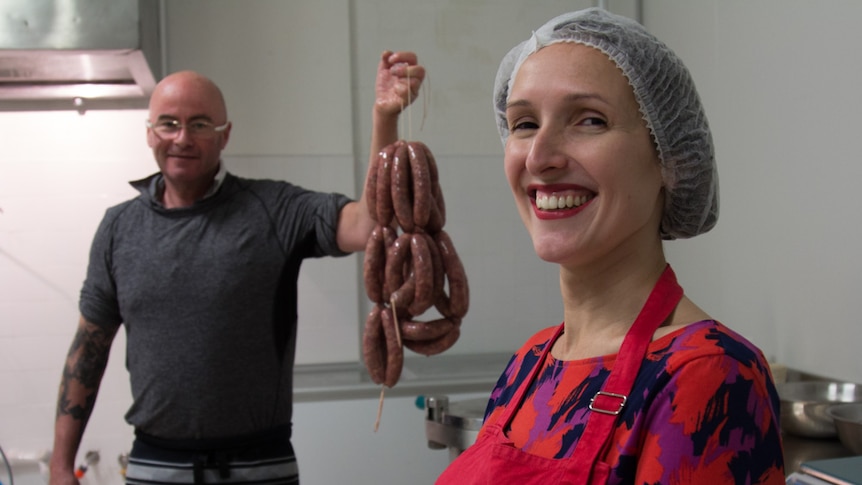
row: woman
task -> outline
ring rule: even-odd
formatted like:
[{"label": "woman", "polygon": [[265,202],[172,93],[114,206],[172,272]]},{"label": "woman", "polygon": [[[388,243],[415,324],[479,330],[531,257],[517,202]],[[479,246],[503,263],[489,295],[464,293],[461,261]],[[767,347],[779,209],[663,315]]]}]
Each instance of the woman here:
[{"label": "woman", "polygon": [[691,77],[679,58],[637,23],[599,9],[587,9],[554,18],[506,55],[498,72],[494,94],[498,125],[505,147],[505,171],[519,212],[540,258],[559,264],[565,322],[534,334],[513,357],[493,391],[478,440],[441,475],[438,484],[508,483],[719,484],[785,483],[778,417],[778,398],[761,350],[705,313],[683,294],[663,253],[662,240],[695,236],[714,227],[718,213],[717,181],[710,130]]}]

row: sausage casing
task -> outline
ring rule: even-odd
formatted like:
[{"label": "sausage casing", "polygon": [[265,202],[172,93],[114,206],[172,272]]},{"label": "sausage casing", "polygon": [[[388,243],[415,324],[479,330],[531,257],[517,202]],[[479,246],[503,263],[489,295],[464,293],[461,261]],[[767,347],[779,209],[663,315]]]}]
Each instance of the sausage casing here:
[{"label": "sausage casing", "polygon": [[439,173],[435,158],[432,152],[426,147],[426,156],[428,161],[430,185],[431,189],[431,195],[435,204],[431,205],[436,208],[438,214],[435,216],[439,218],[438,223],[441,229],[445,225],[446,217],[446,211],[445,202],[439,180]]},{"label": "sausage casing", "polygon": [[398,223],[404,232],[414,232],[414,192],[412,188],[413,182],[411,174],[411,161],[408,154],[410,152],[408,144],[401,144],[396,147],[392,161],[391,194],[395,216]]},{"label": "sausage casing", "polygon": [[383,289],[386,249],[384,238],[384,227],[378,224],[372,231],[365,248],[363,267],[363,277],[366,293],[369,299],[375,303],[379,303],[383,302]]},{"label": "sausage casing", "polygon": [[[404,284],[405,274],[410,272],[405,270],[405,265],[410,264],[411,248],[410,240],[411,238],[411,233],[402,233],[393,243],[388,249],[386,253],[385,272],[385,287],[388,291],[393,292],[399,289]],[[391,296],[386,296],[387,302]]]},{"label": "sausage casing", "polygon": [[402,343],[399,334],[399,330],[396,326],[395,320],[391,309],[383,308],[381,311],[381,320],[385,337],[386,359],[385,378],[382,383],[388,387],[392,387],[397,383],[400,378],[403,366],[403,352]]},{"label": "sausage casing", "polygon": [[412,305],[415,299],[416,289],[416,280],[414,274],[410,274],[403,282],[399,288],[392,292],[389,299],[390,305],[399,315],[413,315],[409,309]]},{"label": "sausage casing", "polygon": [[431,179],[427,146],[420,142],[412,142],[407,145],[409,156],[412,179],[413,205],[413,219],[416,225],[425,228],[428,224],[432,201],[432,190]]},{"label": "sausage casing", "polygon": [[440,252],[449,288],[449,296],[444,293],[439,296],[435,304],[439,312],[445,316],[461,318],[467,313],[469,306],[469,288],[465,271],[450,238],[446,232],[441,230],[434,237]]},{"label": "sausage casing", "polygon": [[425,322],[408,320],[399,322],[402,338],[405,342],[410,341],[426,341],[438,339],[452,331],[460,322],[449,318],[442,318]]},{"label": "sausage casing", "polygon": [[427,240],[424,234],[420,233],[413,233],[410,238],[412,258],[412,273],[411,278],[415,283],[415,289],[414,297],[408,308],[408,312],[412,315],[419,315],[423,313],[433,305],[435,301],[434,285],[433,262]]},{"label": "sausage casing", "polygon": [[432,340],[417,341],[413,340],[403,340],[404,346],[414,352],[427,356],[435,355],[447,350],[453,346],[460,336],[460,322],[449,331],[440,337]]},{"label": "sausage casing", "polygon": [[445,285],[445,272],[440,252],[437,244],[433,237],[427,233],[423,235],[425,237],[431,258],[433,271],[433,301],[436,302],[440,295],[443,293]]},{"label": "sausage casing", "polygon": [[386,340],[382,323],[382,313],[383,307],[377,303],[371,310],[366,319],[363,335],[363,357],[366,367],[373,382],[377,384],[383,383],[386,377],[386,368],[387,364],[386,355]]},{"label": "sausage casing", "polygon": [[378,162],[378,169],[376,179],[376,206],[377,222],[382,225],[387,226],[391,224],[394,214],[393,204],[390,187],[391,185],[391,170],[393,154],[396,147],[393,145],[389,145],[382,150]]}]

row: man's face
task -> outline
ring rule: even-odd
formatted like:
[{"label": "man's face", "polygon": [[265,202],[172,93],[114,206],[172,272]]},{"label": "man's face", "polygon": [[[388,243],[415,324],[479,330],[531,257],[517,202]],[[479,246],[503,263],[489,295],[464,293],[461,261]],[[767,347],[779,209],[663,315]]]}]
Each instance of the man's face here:
[{"label": "man's face", "polygon": [[[228,141],[231,127],[227,123],[226,112],[220,93],[207,81],[195,75],[180,73],[164,79],[151,96],[149,116],[150,126],[147,131],[147,141],[153,152],[159,168],[170,186],[209,186],[218,168],[221,153]],[[158,125],[178,123],[173,130],[159,130]],[[211,127],[220,127],[227,124],[222,131],[213,131]]]}]

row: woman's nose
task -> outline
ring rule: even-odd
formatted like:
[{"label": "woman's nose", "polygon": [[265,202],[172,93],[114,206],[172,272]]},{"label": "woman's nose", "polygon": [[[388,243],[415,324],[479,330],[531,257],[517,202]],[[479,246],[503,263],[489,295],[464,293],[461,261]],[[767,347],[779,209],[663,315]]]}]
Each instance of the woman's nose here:
[{"label": "woman's nose", "polygon": [[539,129],[532,139],[526,161],[527,169],[532,173],[540,173],[565,166],[567,162],[568,157],[563,150],[563,135],[557,131],[546,129]]}]

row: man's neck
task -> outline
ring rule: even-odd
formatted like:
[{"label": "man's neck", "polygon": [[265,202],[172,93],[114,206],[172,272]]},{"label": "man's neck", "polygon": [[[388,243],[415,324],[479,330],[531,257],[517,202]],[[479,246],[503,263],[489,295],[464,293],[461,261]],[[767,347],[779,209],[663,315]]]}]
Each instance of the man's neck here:
[{"label": "man's neck", "polygon": [[202,199],[206,192],[206,188],[198,189],[188,188],[184,190],[178,190],[166,184],[165,189],[162,194],[161,201],[165,208],[172,209],[188,207],[192,205],[199,200]]},{"label": "man's neck", "polygon": [[214,193],[219,183],[224,177],[221,163],[218,168],[206,182],[194,182],[186,184],[181,184],[173,183],[165,177],[162,178],[162,189],[159,197],[162,204],[168,209],[172,209],[188,207]]}]

